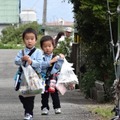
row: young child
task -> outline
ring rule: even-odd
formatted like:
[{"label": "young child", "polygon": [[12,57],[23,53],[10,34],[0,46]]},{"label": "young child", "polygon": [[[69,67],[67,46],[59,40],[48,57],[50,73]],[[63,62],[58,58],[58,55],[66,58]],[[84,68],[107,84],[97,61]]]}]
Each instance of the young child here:
[{"label": "young child", "polygon": [[[23,64],[25,62],[27,63],[24,65],[28,66],[26,65],[31,65],[34,69],[35,70],[39,73],[40,73],[40,67],[39,67],[42,61],[42,51],[41,51],[38,49],[37,49],[33,52],[31,56],[28,55],[32,49],[33,50],[35,47],[35,46],[37,39],[37,34],[35,30],[31,28],[27,28],[23,33],[22,35],[23,41],[25,45],[24,52],[24,56],[22,50],[20,50],[15,58],[15,64],[19,66]],[[35,96],[28,97],[24,97],[21,95],[19,95],[19,98],[21,102],[23,105],[24,111],[25,109],[24,114],[24,120],[32,120],[33,118],[33,114],[34,102]]]},{"label": "young child", "polygon": [[[42,76],[44,75],[46,87],[47,86],[45,91],[44,94],[41,95],[42,100],[41,101],[42,105],[41,107],[42,113],[40,114],[44,115],[48,115],[49,109],[50,109],[49,106],[48,101],[49,103],[49,94],[51,95],[53,103],[53,107],[55,111],[55,114],[60,114],[61,112],[60,100],[59,98],[58,91],[55,87],[55,92],[51,91],[54,93],[51,93],[49,89],[49,84],[51,80],[51,78],[53,78],[54,77],[54,79],[58,77],[55,77],[52,75],[51,74],[48,78],[48,71],[52,66],[53,64],[59,60],[62,60],[63,61],[64,56],[63,54],[59,54],[60,57],[56,56],[54,57],[53,53],[54,47],[54,41],[52,37],[48,35],[44,36],[43,36],[40,41],[40,45],[42,50],[43,50],[43,59],[41,71]],[[60,65],[59,67],[61,67]]]},{"label": "young child", "polygon": [[64,32],[61,31],[59,32],[58,33],[54,40],[55,42],[55,47],[57,47],[58,42],[62,39],[64,39]]}]

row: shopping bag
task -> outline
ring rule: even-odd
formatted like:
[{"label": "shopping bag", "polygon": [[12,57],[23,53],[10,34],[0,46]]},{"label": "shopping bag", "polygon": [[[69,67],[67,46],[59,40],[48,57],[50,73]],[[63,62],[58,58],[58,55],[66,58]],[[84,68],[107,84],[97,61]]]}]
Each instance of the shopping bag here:
[{"label": "shopping bag", "polygon": [[68,88],[66,88],[64,83],[57,83],[56,85],[56,89],[62,94],[60,95],[64,95],[66,93],[67,89]]},{"label": "shopping bag", "polygon": [[[20,87],[21,82],[21,78],[22,72],[23,71],[21,65],[18,69],[18,71],[16,73],[14,77],[15,82],[14,86],[16,91],[18,91]],[[36,49],[37,48],[33,48],[29,53],[28,55],[31,56],[34,52]],[[22,54],[24,57],[24,50],[22,50]],[[24,66],[26,63],[27,62],[24,62]]]},{"label": "shopping bag", "polygon": [[22,80],[19,91],[21,93],[19,94],[25,97],[33,96],[39,94],[43,93],[44,92],[44,88],[45,84],[44,86],[44,81],[41,76],[42,75],[38,75],[35,71],[31,66],[32,65],[29,65],[25,67],[23,66],[22,65],[23,73],[21,77]]},{"label": "shopping bag", "polygon": [[73,65],[74,64],[70,63],[64,58],[64,62],[62,66],[61,70],[58,76],[58,80],[56,86],[57,90],[58,89],[63,96],[67,90],[73,90],[75,88],[75,84],[78,84],[78,79],[73,70],[75,69],[72,67]]}]

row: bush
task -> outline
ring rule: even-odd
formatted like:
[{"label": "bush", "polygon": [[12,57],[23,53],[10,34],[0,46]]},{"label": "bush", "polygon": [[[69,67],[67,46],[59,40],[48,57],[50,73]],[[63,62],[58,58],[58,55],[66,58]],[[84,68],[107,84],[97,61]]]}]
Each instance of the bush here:
[{"label": "bush", "polygon": [[2,35],[0,36],[1,40],[2,43],[5,44],[22,44],[23,40],[22,39],[22,34],[25,29],[29,27],[31,27],[37,31],[39,34],[39,32],[41,25],[40,25],[36,22],[34,22],[32,23],[19,25],[19,27],[13,26],[6,27],[6,28],[2,30]]},{"label": "bush", "polygon": [[[82,88],[87,95],[89,95],[89,91],[92,86],[94,86],[94,82],[95,80],[99,80],[104,82],[107,89],[109,90],[115,78],[113,62],[113,53],[111,54],[109,43],[110,43],[109,25],[107,12],[107,7],[104,0],[99,1],[97,0],[92,1],[86,0],[68,0],[72,2],[74,6],[74,10],[76,23],[76,28],[81,39],[81,49],[82,49],[80,54],[84,60],[83,63],[85,63],[87,72],[83,75],[81,82],[82,86]],[[112,16],[112,27],[114,28],[112,32],[113,38],[115,43],[117,40],[117,16]],[[111,0],[110,3],[110,7],[112,11],[116,11],[116,7],[118,3],[117,1]]]}]

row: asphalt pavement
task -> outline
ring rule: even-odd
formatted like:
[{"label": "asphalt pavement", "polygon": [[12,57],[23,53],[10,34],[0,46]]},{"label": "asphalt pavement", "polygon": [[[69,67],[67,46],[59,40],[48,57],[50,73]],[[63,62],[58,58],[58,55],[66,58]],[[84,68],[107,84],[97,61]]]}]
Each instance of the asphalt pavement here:
[{"label": "asphalt pavement", "polygon": [[[1,49],[0,52],[0,93],[0,120],[23,120],[23,116],[24,112],[22,105],[19,100],[18,97],[18,91],[17,93],[14,89],[14,82],[13,78],[15,73],[17,69],[17,67],[14,63],[14,59],[18,51],[19,50],[13,50],[9,49],[5,50]],[[39,95],[36,96],[34,110],[34,120],[100,120],[88,110],[87,106],[89,105],[93,105],[94,103],[84,98],[83,94],[81,93],[79,89],[77,89],[75,90],[66,92],[64,96],[60,95],[61,105],[62,114],[55,115],[52,105],[51,97],[49,103],[50,104],[50,108],[49,115],[45,116],[42,116],[41,113],[41,96]]]}]

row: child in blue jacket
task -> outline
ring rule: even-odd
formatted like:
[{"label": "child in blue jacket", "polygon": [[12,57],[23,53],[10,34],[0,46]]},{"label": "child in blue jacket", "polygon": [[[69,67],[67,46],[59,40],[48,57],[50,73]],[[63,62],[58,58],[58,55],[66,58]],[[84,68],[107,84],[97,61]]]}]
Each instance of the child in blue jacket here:
[{"label": "child in blue jacket", "polygon": [[[25,61],[26,63],[26,65],[31,65],[34,69],[36,71],[39,73],[41,72],[40,67],[39,67],[42,62],[42,51],[38,49],[35,49],[35,50],[30,57],[28,54],[32,51],[30,50],[33,50],[35,47],[35,45],[37,41],[37,34],[35,30],[31,28],[27,28],[23,33],[22,35],[23,41],[25,45],[24,52],[24,56],[22,50],[20,50],[15,58],[15,64],[19,66],[23,64]],[[23,105],[24,111],[25,109],[24,114],[24,120],[33,120],[33,114],[34,102],[35,96],[28,97],[24,97],[21,95],[19,95],[19,98],[21,102]]]},{"label": "child in blue jacket", "polygon": [[[54,41],[52,37],[48,35],[44,36],[43,36],[40,41],[40,45],[42,50],[43,50],[43,61],[41,65],[42,65],[41,70],[41,74],[44,75],[46,85],[46,89],[44,93],[44,94],[41,95],[41,99],[42,99],[41,101],[42,105],[41,107],[42,113],[40,114],[44,115],[48,115],[49,109],[50,109],[49,106],[49,95],[51,95],[53,103],[53,107],[55,111],[55,114],[60,114],[61,112],[60,100],[59,97],[58,91],[55,87],[55,91],[54,92],[54,88],[52,88],[50,89],[51,80],[55,82],[57,82],[57,78],[56,76],[59,71],[61,67],[62,66],[56,65],[57,69],[55,74],[51,74],[52,70],[54,67],[54,66],[57,62],[58,61],[63,63],[64,59],[64,55],[63,54],[59,54],[59,57],[53,55],[53,51],[55,46]],[[54,83],[53,83],[51,84],[56,84]]]}]

